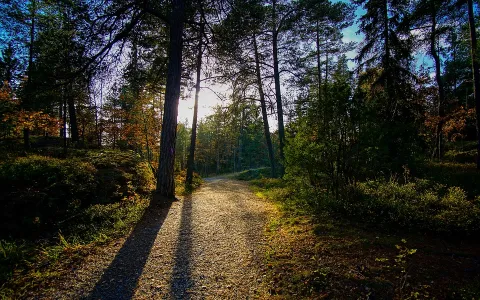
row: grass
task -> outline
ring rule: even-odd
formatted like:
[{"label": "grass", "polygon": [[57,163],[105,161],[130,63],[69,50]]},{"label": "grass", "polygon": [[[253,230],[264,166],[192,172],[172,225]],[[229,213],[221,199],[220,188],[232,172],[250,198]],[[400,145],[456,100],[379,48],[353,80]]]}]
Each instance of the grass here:
[{"label": "grass", "polygon": [[252,188],[258,193],[273,200],[278,206],[281,213],[270,222],[266,229],[269,245],[266,251],[268,297],[274,299],[421,299],[425,298],[448,299],[475,299],[479,297],[480,268],[479,261],[480,246],[478,242],[455,239],[443,239],[437,236],[384,230],[325,211],[318,211],[314,214],[300,201],[295,201],[292,189],[284,181],[277,179],[252,180]]}]

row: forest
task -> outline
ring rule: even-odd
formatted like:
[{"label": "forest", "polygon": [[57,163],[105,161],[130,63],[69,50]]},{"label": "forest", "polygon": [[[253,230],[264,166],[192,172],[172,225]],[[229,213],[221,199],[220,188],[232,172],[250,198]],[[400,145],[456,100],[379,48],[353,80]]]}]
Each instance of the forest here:
[{"label": "forest", "polygon": [[[480,296],[480,245],[477,238],[480,231],[480,110],[480,62],[476,28],[480,27],[479,1],[470,0],[93,0],[1,0],[0,11],[0,298],[21,298],[38,288],[45,288],[61,274],[59,265],[73,265],[92,251],[129,234],[153,205],[168,206],[190,195],[207,183],[202,178],[228,175],[247,182],[258,197],[277,203],[283,214],[274,228],[309,226],[312,240],[322,239],[320,232],[348,227],[375,237],[362,254],[387,247],[374,239],[382,235],[389,236],[388,244],[398,253],[386,276],[364,272],[354,283],[369,286],[365,291],[344,293],[336,285],[352,286],[339,278],[333,267],[326,273],[310,262],[282,262],[282,255],[268,254],[269,296],[309,298],[374,299],[375,292],[379,299],[475,299]],[[417,262],[417,270],[430,270],[413,276],[406,266],[412,256],[424,257],[427,252],[447,254],[445,279],[421,285],[442,263],[443,258],[432,264]],[[186,120],[179,120],[179,103],[192,98],[193,114]],[[469,273],[458,275],[453,262],[455,256],[468,266]],[[319,250],[304,239],[297,246],[308,254]],[[425,240],[421,255],[406,242]],[[212,104],[208,116],[199,117],[199,106]],[[372,264],[383,264],[389,259],[375,256]],[[200,97],[208,89],[215,99]],[[300,233],[290,235],[293,240],[304,236]],[[374,281],[381,277],[391,285]],[[310,269],[299,272],[295,265]]]}]

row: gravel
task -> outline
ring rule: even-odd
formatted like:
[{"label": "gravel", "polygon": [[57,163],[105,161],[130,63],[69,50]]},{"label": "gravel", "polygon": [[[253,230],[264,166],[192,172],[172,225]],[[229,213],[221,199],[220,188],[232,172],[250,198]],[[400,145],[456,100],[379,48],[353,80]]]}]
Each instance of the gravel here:
[{"label": "gravel", "polygon": [[28,297],[35,299],[245,299],[258,298],[265,295],[264,272],[265,268],[263,264],[266,244],[264,230],[270,214],[274,211],[272,204],[253,195],[246,183],[225,178],[213,178],[206,181],[204,185],[192,195],[175,202],[166,207],[151,206],[129,236],[100,249],[88,257],[67,276],[57,281],[49,288]]}]

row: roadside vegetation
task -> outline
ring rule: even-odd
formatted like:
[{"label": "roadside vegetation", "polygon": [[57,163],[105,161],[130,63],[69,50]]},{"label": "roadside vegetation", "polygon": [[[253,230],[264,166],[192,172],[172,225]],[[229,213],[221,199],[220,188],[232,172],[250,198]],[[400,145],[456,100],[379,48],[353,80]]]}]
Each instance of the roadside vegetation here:
[{"label": "roadside vegetation", "polygon": [[267,267],[267,285],[270,297],[276,298],[347,299],[357,298],[396,299],[476,299],[480,294],[480,244],[475,238],[479,231],[479,202],[470,200],[463,188],[430,182],[426,179],[412,178],[405,183],[397,179],[372,181],[357,183],[353,193],[348,194],[349,198],[336,199],[324,191],[308,190],[298,182],[269,177],[268,169],[241,172],[236,178],[249,181],[257,196],[272,200],[279,206],[280,214],[270,221],[266,229],[269,245],[265,255]]},{"label": "roadside vegetation", "polygon": [[[0,181],[3,187],[0,191],[0,298],[12,298],[21,297],[23,290],[41,286],[43,282],[59,276],[100,246],[127,234],[139,220],[149,205],[155,182],[152,166],[133,151],[110,150],[106,149],[89,150],[69,149],[66,158],[62,148],[51,147],[35,148],[28,152],[21,151],[17,152],[11,151],[0,159]],[[193,184],[188,190],[185,186],[185,171],[176,174],[176,195],[184,195],[201,184],[201,179],[195,175]]]}]

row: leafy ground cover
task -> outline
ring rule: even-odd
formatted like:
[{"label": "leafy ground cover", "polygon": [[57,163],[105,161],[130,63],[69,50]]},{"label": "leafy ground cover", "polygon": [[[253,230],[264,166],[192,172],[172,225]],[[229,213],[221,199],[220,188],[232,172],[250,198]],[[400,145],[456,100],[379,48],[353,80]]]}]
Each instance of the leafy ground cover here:
[{"label": "leafy ground cover", "polygon": [[268,267],[267,276],[270,297],[281,299],[311,298],[316,299],[475,299],[480,296],[480,244],[471,237],[440,237],[435,233],[409,231],[398,227],[376,225],[372,222],[363,221],[325,209],[313,211],[308,202],[297,199],[293,188],[280,179],[263,178],[251,180],[252,187],[257,196],[272,199],[280,208],[281,214],[269,223],[266,234],[269,240],[269,248],[265,254]]}]

